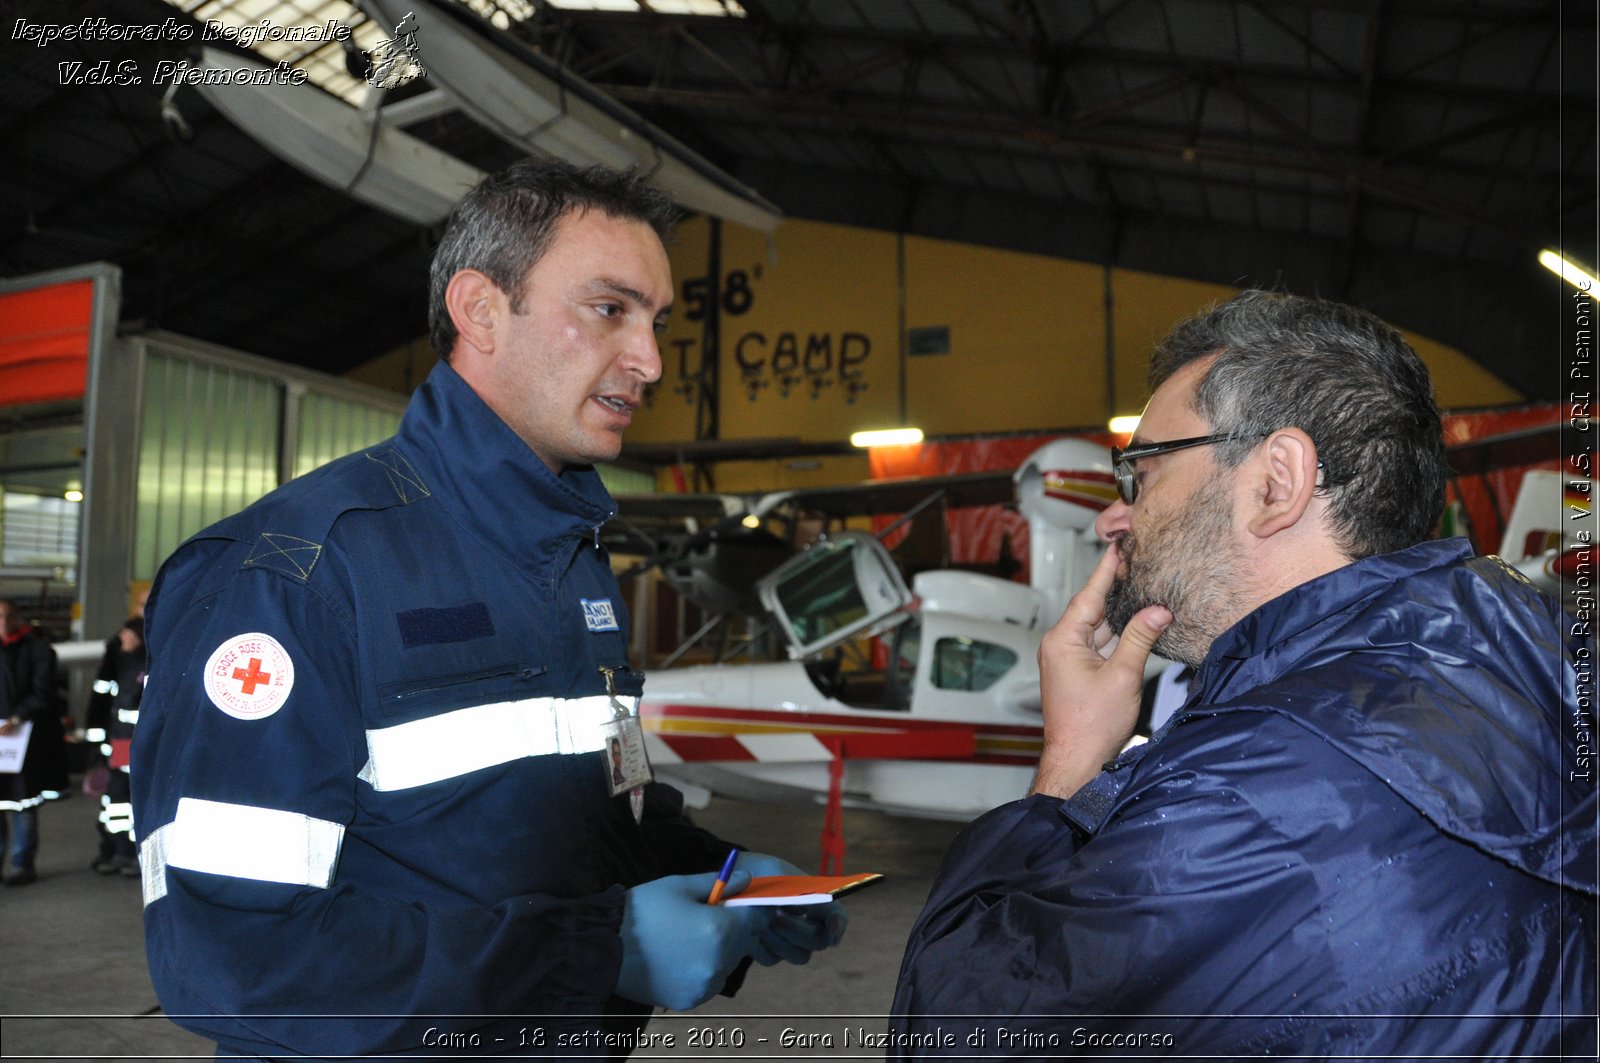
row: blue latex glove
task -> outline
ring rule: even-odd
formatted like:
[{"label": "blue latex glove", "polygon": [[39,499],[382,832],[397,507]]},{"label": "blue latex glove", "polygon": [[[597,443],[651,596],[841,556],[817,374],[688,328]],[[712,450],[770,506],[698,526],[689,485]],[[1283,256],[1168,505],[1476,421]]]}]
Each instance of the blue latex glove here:
[{"label": "blue latex glove", "polygon": [[[626,999],[679,1011],[695,1007],[719,992],[735,967],[755,950],[776,913],[772,908],[708,906],[706,900],[717,877],[715,873],[659,878],[627,890],[620,932],[624,955],[615,992]],[[731,894],[747,886],[752,874],[742,868],[731,875],[726,893]]]},{"label": "blue latex glove", "polygon": [[[826,904],[773,908],[774,916],[761,935],[751,954],[755,960],[766,967],[785,961],[796,965],[807,963],[813,953],[839,944],[847,927],[848,916],[843,905],[837,901]],[[754,877],[806,874],[802,870],[777,857],[756,853],[741,853],[738,864],[739,871],[750,871]],[[737,895],[730,885],[727,896]]]}]

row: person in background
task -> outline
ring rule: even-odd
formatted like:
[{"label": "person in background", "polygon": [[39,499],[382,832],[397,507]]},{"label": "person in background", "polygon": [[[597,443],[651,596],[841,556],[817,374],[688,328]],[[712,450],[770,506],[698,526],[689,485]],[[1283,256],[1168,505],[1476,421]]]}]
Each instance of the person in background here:
[{"label": "person in background", "polygon": [[[1151,360],[1151,397],[1129,447],[1112,453],[1120,498],[1098,520],[1111,548],[1040,647],[1045,740],[1032,795],[981,817],[955,841],[907,944],[894,1007],[898,1058],[982,1053],[928,1038],[961,1022],[996,1057],[1042,1050],[1149,1057],[1348,1059],[1595,1057],[1597,807],[1576,664],[1592,675],[1593,634],[1497,558],[1476,556],[1465,540],[1430,541],[1449,475],[1427,369],[1395,330],[1367,313],[1325,301],[1249,291],[1176,327]],[[1139,711],[1140,680],[1150,653],[1196,668],[1184,703],[1163,733],[1123,752]]]},{"label": "person in background", "polygon": [[62,792],[67,785],[65,752],[57,678],[56,654],[43,634],[25,622],[13,601],[0,598],[0,737],[14,736],[31,724],[21,771],[0,773],[0,821],[9,819],[6,886],[23,886],[37,881],[36,858],[39,846],[38,810],[48,792]]},{"label": "person in background", "polygon": [[[735,985],[750,960],[803,962],[843,934],[842,905],[822,905],[804,915],[705,903],[729,845],[684,822],[675,790],[651,785],[637,712],[642,676],[628,666],[624,604],[597,532],[615,509],[593,465],[618,457],[622,435],[662,367],[656,340],[674,296],[664,242],[674,212],[666,199],[631,175],[528,161],[486,178],[454,210],[433,261],[429,327],[441,361],[412,399],[395,438],[307,474],[186,542],[161,568],[147,610],[151,667],[132,770],[151,976],[165,1011],[233,1057],[407,1055],[446,1042],[484,1054],[623,1056],[640,1043],[652,1007],[686,1010]],[[727,892],[735,895],[750,876],[794,870],[771,856],[744,854]],[[613,737],[622,746],[618,782],[608,750]]]},{"label": "person in background", "polygon": [[137,724],[147,664],[143,632],[143,599],[137,611],[107,642],[85,716],[87,727],[86,739],[97,746],[97,755],[91,757],[90,775],[104,779],[97,824],[99,851],[91,866],[97,873],[139,877],[128,772],[134,731]]}]

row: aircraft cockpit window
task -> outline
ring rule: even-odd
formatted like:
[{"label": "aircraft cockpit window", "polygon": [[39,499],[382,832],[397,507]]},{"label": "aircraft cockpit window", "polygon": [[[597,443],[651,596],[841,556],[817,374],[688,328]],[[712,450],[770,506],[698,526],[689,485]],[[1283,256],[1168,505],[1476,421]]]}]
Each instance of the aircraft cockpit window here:
[{"label": "aircraft cockpit window", "polygon": [[797,637],[803,643],[814,642],[852,624],[866,614],[866,608],[856,584],[852,559],[848,551],[837,551],[818,558],[819,563],[805,571],[794,574],[777,585],[777,592],[789,615]]},{"label": "aircraft cockpit window", "polygon": [[977,692],[987,689],[1005,675],[1019,660],[1018,655],[1007,647],[968,638],[940,638],[935,645],[932,667],[932,684],[939,689]]},{"label": "aircraft cockpit window", "polygon": [[872,536],[845,531],[832,539],[816,543],[803,554],[785,563],[757,583],[758,593],[788,639],[792,658],[803,658],[839,644],[849,638],[873,635],[907,619],[902,609],[912,598],[886,550]]}]

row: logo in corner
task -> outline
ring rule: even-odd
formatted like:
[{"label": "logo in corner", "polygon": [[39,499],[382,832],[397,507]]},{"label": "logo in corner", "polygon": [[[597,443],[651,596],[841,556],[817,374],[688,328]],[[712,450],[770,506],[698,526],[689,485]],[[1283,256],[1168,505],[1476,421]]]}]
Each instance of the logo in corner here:
[{"label": "logo in corner", "polygon": [[592,632],[613,631],[620,630],[611,600],[607,598],[594,600],[588,599],[580,599],[587,628]]},{"label": "logo in corner", "polygon": [[228,639],[213,652],[206,665],[204,673],[205,690],[212,703],[229,716],[246,721],[262,719],[277,713],[289,696],[294,685],[294,665],[287,652],[277,640],[263,633],[246,633]]},{"label": "logo in corner", "polygon": [[379,41],[373,48],[362,53],[367,60],[366,80],[370,85],[383,89],[394,89],[427,75],[418,55],[417,26],[414,13],[410,12],[395,26],[393,38]]}]

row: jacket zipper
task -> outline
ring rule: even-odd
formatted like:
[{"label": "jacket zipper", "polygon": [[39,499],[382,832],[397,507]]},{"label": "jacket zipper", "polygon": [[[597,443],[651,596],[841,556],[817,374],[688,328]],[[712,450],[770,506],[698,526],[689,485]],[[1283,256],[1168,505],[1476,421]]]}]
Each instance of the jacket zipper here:
[{"label": "jacket zipper", "polygon": [[384,702],[399,702],[409,698],[474,683],[500,679],[513,678],[532,679],[549,671],[546,667],[510,669],[487,674],[466,676],[385,696]]}]

